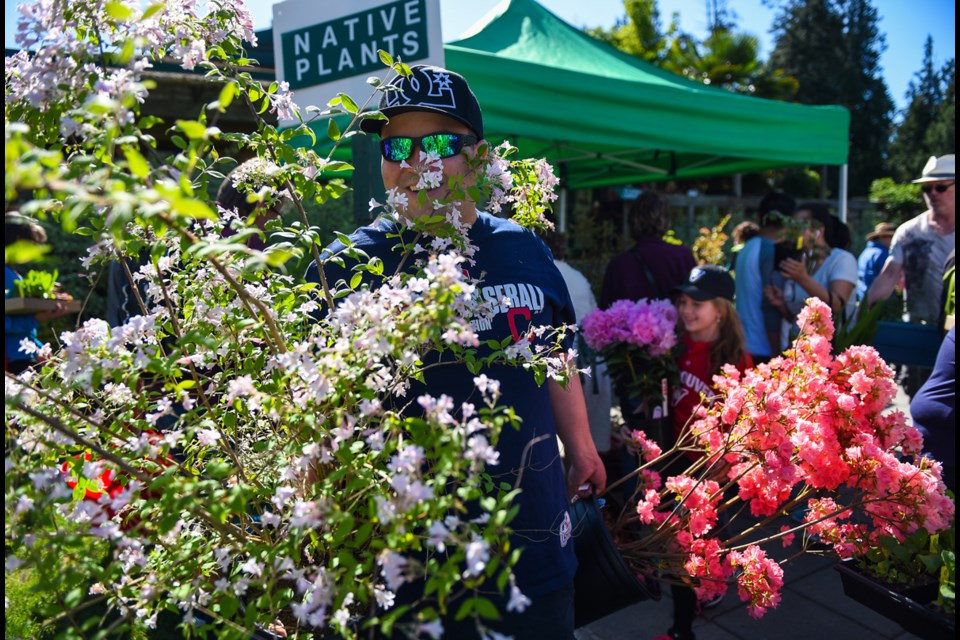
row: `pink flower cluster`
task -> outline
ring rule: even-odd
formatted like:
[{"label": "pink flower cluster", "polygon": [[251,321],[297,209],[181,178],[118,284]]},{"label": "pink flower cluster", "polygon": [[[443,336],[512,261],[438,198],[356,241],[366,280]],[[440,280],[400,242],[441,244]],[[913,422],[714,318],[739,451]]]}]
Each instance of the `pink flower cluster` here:
[{"label": "pink flower cluster", "polygon": [[637,301],[623,300],[616,301],[607,310],[597,309],[583,318],[583,335],[588,345],[595,350],[601,350],[617,343],[625,343],[645,348],[652,357],[666,356],[677,343],[676,329],[677,317],[677,310],[669,301],[641,299]]},{"label": "pink flower cluster", "polygon": [[[932,534],[949,528],[955,509],[942,481],[940,463],[918,455],[922,448],[922,438],[899,411],[883,412],[897,391],[891,370],[872,347],[855,346],[834,357],[830,345],[834,328],[827,305],[812,298],[798,317],[802,333],[788,353],[741,375],[731,370],[714,379],[722,400],[696,414],[677,446],[704,452],[684,474],[670,477],[658,493],[647,482],[634,496],[637,519],[656,528],[652,534],[622,549],[627,556],[632,549],[648,553],[656,547],[669,554],[683,553],[673,570],[675,576],[690,575],[701,601],[723,593],[735,574],[740,597],[750,603],[749,613],[756,618],[778,605],[783,579],[782,567],[763,550],[766,543],[780,545],[800,529],[831,546],[839,559],[862,555],[883,535],[902,539],[922,527]],[[780,527],[773,521],[791,511],[806,509],[803,524],[792,528]],[[731,523],[748,508],[755,522],[744,534]],[[663,462],[644,463],[643,473]],[[677,448],[663,455],[676,455]]]}]

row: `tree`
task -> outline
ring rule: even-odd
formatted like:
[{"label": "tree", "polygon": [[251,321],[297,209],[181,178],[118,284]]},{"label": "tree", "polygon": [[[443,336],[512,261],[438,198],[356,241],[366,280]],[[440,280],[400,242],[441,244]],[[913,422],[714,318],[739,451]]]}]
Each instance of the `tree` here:
[{"label": "tree", "polygon": [[656,0],[624,0],[625,14],[609,31],[600,27],[585,29],[587,33],[623,51],[690,79],[736,92],[773,99],[790,99],[796,91],[796,80],[764,63],[759,57],[759,41],[754,35],[735,31],[736,14],[728,10],[721,0],[708,1],[707,13],[711,34],[702,42],[680,29],[678,16],[674,15],[665,33],[661,28]]},{"label": "tree", "polygon": [[872,180],[883,175],[892,118],[893,104],[880,72],[879,58],[886,45],[884,36],[878,31],[878,14],[868,0],[788,0],[782,6],[774,27],[775,47],[771,54],[770,63],[798,80],[800,86],[795,99],[804,104],[836,104],[846,107],[851,113],[850,191],[854,194],[865,194]]},{"label": "tree", "polygon": [[618,49],[647,61],[656,63],[662,60],[667,43],[661,30],[659,13],[656,0],[624,0],[625,14],[613,27],[608,30],[598,27],[585,29],[586,33],[611,45]]},{"label": "tree", "polygon": [[956,147],[955,130],[956,80],[955,60],[951,59],[944,67],[943,74],[947,81],[944,99],[938,108],[935,119],[928,131],[924,141],[927,149],[931,150],[931,155],[938,155],[954,151]]},{"label": "tree", "polygon": [[795,79],[764,63],[759,57],[759,41],[755,36],[745,33],[738,33],[727,27],[713,28],[707,39],[700,44],[686,34],[678,33],[672,40],[662,67],[691,79],[739,93],[772,99],[785,100],[792,98],[796,92],[798,84]]},{"label": "tree", "polygon": [[[955,61],[949,60],[940,71],[934,66],[932,37],[928,35],[924,47],[924,55],[921,67],[909,84],[907,94],[908,106],[891,142],[888,166],[893,178],[899,182],[906,182],[915,177],[930,155],[940,155],[955,150],[953,118],[955,99]],[[946,98],[949,92],[952,99]]]}]

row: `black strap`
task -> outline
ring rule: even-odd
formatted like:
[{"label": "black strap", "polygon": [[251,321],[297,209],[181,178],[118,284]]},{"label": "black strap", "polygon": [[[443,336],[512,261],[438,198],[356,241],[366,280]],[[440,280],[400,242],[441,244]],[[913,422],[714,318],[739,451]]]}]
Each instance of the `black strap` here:
[{"label": "black strap", "polygon": [[663,291],[662,288],[655,278],[649,266],[638,249],[634,248],[631,252],[638,261],[649,284],[657,299],[664,299],[668,297]]}]

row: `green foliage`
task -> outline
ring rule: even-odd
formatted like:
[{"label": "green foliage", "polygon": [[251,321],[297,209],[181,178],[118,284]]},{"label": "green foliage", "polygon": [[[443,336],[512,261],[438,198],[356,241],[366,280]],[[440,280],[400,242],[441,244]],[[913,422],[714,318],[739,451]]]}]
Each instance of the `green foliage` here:
[{"label": "green foliage", "polygon": [[917,177],[930,155],[941,155],[953,149],[953,144],[940,148],[927,146],[925,139],[931,127],[937,119],[938,113],[945,100],[945,85],[949,78],[934,66],[932,37],[928,35],[924,45],[924,54],[921,68],[910,82],[906,94],[908,106],[891,142],[888,164],[892,177],[899,182],[906,182]]},{"label": "green foliage", "polygon": [[702,42],[680,29],[678,16],[674,16],[666,32],[661,29],[659,12],[656,0],[624,0],[625,15],[610,29],[599,27],[584,29],[588,34],[610,44],[621,51],[693,80],[739,93],[772,99],[788,100],[797,92],[797,81],[759,58],[759,39],[754,35],[735,31],[733,15],[714,15],[710,35]]},{"label": "green foliage", "polygon": [[51,249],[50,245],[42,244],[38,244],[28,241],[22,240],[18,240],[5,247],[5,263],[9,265],[23,265],[37,260],[41,260]]},{"label": "green foliage", "polygon": [[922,207],[922,196],[919,184],[899,184],[891,178],[886,177],[878,179],[871,183],[869,195],[870,201],[878,204],[882,213],[881,219],[897,224],[903,222],[917,215]]},{"label": "green foliage", "polygon": [[841,353],[849,347],[855,345],[868,345],[872,344],[880,322],[886,314],[888,306],[892,300],[896,303],[896,296],[875,304],[871,307],[865,307],[862,303],[857,305],[856,322],[852,322],[846,316],[842,316],[838,322],[832,342],[833,346],[833,352],[837,354]]},{"label": "green foliage", "polygon": [[757,37],[746,33],[739,33],[726,29],[714,29],[702,43],[698,43],[685,33],[673,38],[663,64],[665,68],[685,77],[711,86],[720,87],[737,93],[778,100],[789,100],[796,94],[798,86],[796,79],[765,63],[759,56],[759,41]]},{"label": "green foliage", "polygon": [[28,569],[19,569],[5,572],[5,637],[42,640],[46,635],[42,630],[40,612],[53,598],[52,594],[37,589],[38,581],[36,573]]},{"label": "green foliage", "polygon": [[661,63],[668,45],[661,30],[657,0],[624,0],[625,15],[617,21],[615,25],[609,29],[598,27],[585,29],[586,33],[611,45],[624,52],[650,62]]},{"label": "green foliage", "polygon": [[934,119],[924,136],[924,147],[930,150],[932,155],[941,155],[947,152],[953,152],[956,146],[956,137],[955,130],[956,120],[955,116],[956,100],[956,78],[955,61],[952,59],[944,65],[943,75],[946,79],[946,88],[943,101],[938,105]]},{"label": "green foliage", "polygon": [[879,15],[868,0],[786,0],[782,4],[772,30],[775,44],[770,57],[770,65],[797,79],[800,85],[795,99],[802,104],[834,104],[846,107],[851,112],[850,193],[855,196],[866,193],[871,181],[885,175],[883,161],[888,147],[894,106],[882,77],[879,57],[885,47],[884,37],[878,30]]},{"label": "green foliage", "polygon": [[55,268],[52,272],[48,271],[29,270],[22,278],[16,282],[16,286],[19,297],[40,298],[47,299],[54,298],[58,285],[57,279],[59,274]]},{"label": "green foliage", "polygon": [[818,198],[820,190],[820,183],[821,177],[819,173],[809,168],[802,169],[792,169],[785,171],[777,184],[777,187],[797,199],[811,198]]},{"label": "green foliage", "polygon": [[937,605],[949,614],[955,612],[955,527],[951,526],[948,530],[931,535],[922,527],[902,540],[889,536],[881,536],[878,542],[856,561],[858,566],[870,575],[890,585],[914,586],[931,579],[939,584]]}]

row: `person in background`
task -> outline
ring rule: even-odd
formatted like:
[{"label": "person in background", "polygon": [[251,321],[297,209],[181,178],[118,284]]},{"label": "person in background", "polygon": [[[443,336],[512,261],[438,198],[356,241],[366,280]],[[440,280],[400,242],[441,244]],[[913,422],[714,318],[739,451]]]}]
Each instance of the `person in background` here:
[{"label": "person in background", "polygon": [[[606,460],[611,446],[611,422],[612,386],[606,371],[606,365],[597,358],[581,338],[577,340],[578,368],[590,367],[591,371],[589,378],[581,377],[587,409],[590,431],[599,454]],[[598,307],[590,283],[582,273],[566,262],[566,237],[558,232],[552,232],[545,235],[545,240],[554,257],[554,263],[565,281],[574,307],[578,323],[588,314]]]},{"label": "person in background", "polygon": [[774,191],[767,194],[760,202],[757,213],[760,228],[758,235],[748,240],[738,254],[735,262],[736,284],[735,304],[739,318],[743,325],[748,351],[756,364],[763,363],[780,354],[780,338],[781,320],[779,311],[766,300],[763,294],[764,289],[774,283],[776,244],[782,240],[786,231],[786,222],[794,214],[795,202],[788,194]]},{"label": "person in background", "polygon": [[956,451],[955,382],[955,327],[951,327],[942,342],[931,374],[912,399],[910,405],[910,413],[914,424],[924,436],[924,453],[928,453],[943,464],[943,479],[947,487],[955,492]]},{"label": "person in background", "polygon": [[759,225],[755,222],[747,220],[740,223],[733,229],[731,236],[733,244],[730,250],[730,258],[727,269],[733,273],[736,262],[736,257],[743,248],[747,241],[759,235],[760,229]]},{"label": "person in background", "polygon": [[917,323],[936,323],[940,313],[939,306],[943,282],[943,267],[949,253],[955,249],[955,154],[938,157],[930,157],[920,178],[912,182],[921,184],[927,210],[898,227],[893,237],[889,257],[867,293],[867,304],[872,305],[889,297],[902,276],[905,286],[906,321]]},{"label": "person in background", "polygon": [[[734,280],[724,268],[713,265],[702,265],[692,269],[686,282],[676,288],[681,293],[678,303],[679,316],[682,327],[681,340],[684,347],[679,358],[680,386],[672,395],[674,437],[679,438],[699,405],[717,394],[712,380],[726,364],[734,364],[741,373],[754,366],[746,347],[746,339],[733,302],[735,287]],[[690,586],[671,585],[673,604],[673,624],[665,636],[661,636],[656,640],[694,640],[692,626],[699,607],[694,590]],[[680,474],[691,460],[684,456],[660,473],[665,476]],[[702,604],[705,608],[719,604],[720,598]],[[694,452],[687,452],[687,456],[695,460],[698,455]]]},{"label": "person in background", "polygon": [[874,231],[866,235],[867,245],[857,259],[858,267],[858,281],[856,291],[857,301],[863,300],[872,283],[881,271],[889,254],[889,250],[896,228],[892,223],[883,222],[876,225]]},{"label": "person in background", "polygon": [[780,272],[787,281],[783,289],[772,284],[764,291],[764,295],[780,312],[787,324],[785,336],[799,333],[795,318],[809,297],[816,297],[827,303],[832,309],[835,325],[840,326],[842,319],[852,318],[856,308],[854,293],[857,280],[857,260],[846,248],[850,242],[850,233],[846,225],[830,212],[828,207],[821,203],[808,203],[797,208],[794,218],[805,225],[803,233],[803,254],[800,259],[786,258],[779,265]]},{"label": "person in background", "polygon": [[941,333],[946,333],[954,326],[955,318],[955,250],[949,254],[944,266],[943,289],[941,297],[941,317],[937,325],[941,328]]},{"label": "person in background", "polygon": [[[5,371],[19,375],[38,362],[34,350],[28,348],[25,352],[22,342],[26,340],[39,348],[42,344],[36,335],[40,324],[70,313],[62,302],[57,301],[55,308],[48,311],[13,315],[5,315]],[[18,214],[5,214],[5,248],[19,241],[37,244],[46,244],[47,240],[46,232],[40,225],[25,217]],[[5,263],[5,299],[20,297],[16,283],[23,278],[10,264]]]},{"label": "person in background", "polygon": [[[644,191],[631,205],[629,221],[633,247],[611,259],[606,268],[601,289],[600,307],[605,310],[618,300],[667,299],[671,297],[673,288],[683,282],[696,263],[692,250],[688,247],[669,243],[663,239],[671,224],[669,204],[664,196],[654,191]],[[642,412],[642,402],[638,398],[630,396],[621,381],[613,379],[613,387],[625,425],[622,430],[629,431]],[[625,445],[624,439],[618,437],[614,448],[620,460],[619,465],[621,474],[628,474],[636,466],[636,459]]]},{"label": "person in background", "polygon": [[[889,257],[867,293],[866,302],[868,306],[887,300],[902,277],[904,284],[905,320],[912,323],[927,324],[938,323],[941,318],[944,265],[950,252],[955,250],[955,153],[937,157],[931,156],[922,171],[921,176],[912,183],[920,184],[927,210],[900,225],[893,238]],[[903,383],[906,393],[912,398],[931,371],[930,367],[906,366]]]},{"label": "person in background", "polygon": [[[484,368],[484,374],[500,382],[499,406],[512,407],[520,421],[519,429],[503,429],[497,448],[500,462],[489,470],[494,482],[518,483],[517,514],[510,524],[512,549],[523,549],[514,570],[518,587],[531,603],[521,612],[507,610],[507,595],[495,600],[503,618],[488,625],[499,634],[532,640],[574,639],[573,580],[577,563],[572,537],[572,523],[568,508],[571,495],[589,495],[589,491],[604,492],[607,474],[591,437],[580,379],[573,375],[565,389],[552,379],[539,386],[532,372],[509,364],[495,364]],[[460,74],[434,66],[414,65],[409,76],[397,76],[380,99],[380,112],[390,120],[363,119],[360,129],[380,136],[383,185],[398,198],[400,215],[410,222],[435,213],[431,199],[421,205],[418,169],[431,150],[442,162],[442,184],[428,191],[432,199],[450,198],[452,182],[470,180],[470,160],[487,147],[483,134],[483,119],[478,99]],[[568,290],[545,244],[528,229],[478,209],[477,203],[468,197],[457,203],[457,214],[474,249],[470,262],[462,265],[472,279],[482,279],[482,288],[491,292],[509,290],[537,291],[541,297],[536,304],[517,295],[498,294],[502,303],[486,327],[477,329],[479,359],[490,354],[489,343],[517,339],[531,326],[559,326],[576,321]],[[401,269],[413,273],[415,260],[406,252],[397,251],[398,235],[410,243],[415,235],[405,232],[405,223],[385,214],[349,236],[353,247],[381,260],[387,277]],[[426,367],[422,382],[408,392],[409,397],[447,395],[457,407],[476,394],[476,376],[461,362],[442,367]],[[339,240],[326,248],[321,259],[327,283],[349,282],[356,272],[371,289],[383,280],[369,271],[353,271],[359,260]],[[453,618],[460,604],[447,602],[452,608],[443,622],[445,636],[460,638],[479,637],[476,628]],[[306,273],[307,282],[319,282],[319,264],[313,263]],[[559,456],[557,434],[565,447],[566,472]]]},{"label": "person in background", "polygon": [[671,244],[663,240],[671,224],[669,204],[662,194],[652,191],[645,191],[633,202],[630,213],[630,226],[634,247],[612,258],[607,266],[603,280],[599,304],[602,309],[608,309],[616,300],[667,299],[672,289],[683,281],[696,262],[691,249],[685,246]]}]

